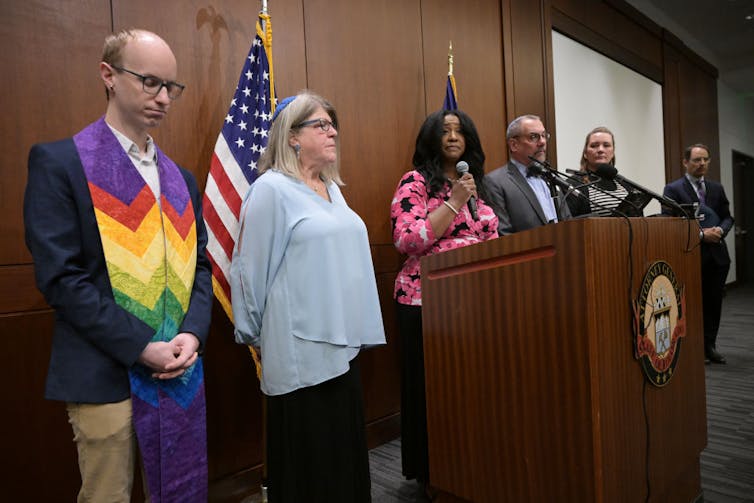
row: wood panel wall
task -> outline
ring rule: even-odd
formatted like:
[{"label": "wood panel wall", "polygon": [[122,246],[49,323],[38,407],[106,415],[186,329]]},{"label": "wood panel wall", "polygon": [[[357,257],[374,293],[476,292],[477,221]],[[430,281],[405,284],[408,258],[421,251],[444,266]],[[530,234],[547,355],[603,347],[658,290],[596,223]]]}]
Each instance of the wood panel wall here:
[{"label": "wood panel wall", "polygon": [[[619,0],[467,0],[461,3],[442,0],[270,0],[277,95],[284,97],[308,86],[335,102],[341,120],[342,164],[346,198],[367,223],[388,341],[387,346],[363,353],[362,366],[370,444],[375,445],[398,434],[399,402],[398,342],[393,311],[392,285],[403,258],[393,250],[388,207],[398,179],[410,166],[416,134],[425,116],[440,107],[445,87],[448,42],[452,40],[460,107],[469,113],[477,125],[487,157],[488,172],[507,161],[504,132],[508,120],[525,113],[540,114],[548,125],[554,125],[554,113],[550,29],[556,28],[665,84],[667,176],[675,175],[680,145],[702,140],[717,145],[715,72],[679,42]],[[164,0],[158,3],[143,0],[0,0],[5,22],[0,25],[0,67],[6,72],[0,84],[5,113],[0,121],[0,277],[0,343],[6,357],[0,376],[7,386],[9,414],[3,414],[4,454],[12,460],[3,471],[2,499],[72,500],[78,486],[75,450],[63,405],[42,400],[54,316],[34,286],[32,262],[23,240],[22,204],[28,150],[33,143],[68,137],[104,113],[105,101],[97,70],[103,38],[113,30],[138,26],[158,32],[171,44],[178,61],[179,78],[188,88],[154,136],[161,147],[205,184],[211,154],[252,38],[259,4],[252,0]],[[231,325],[216,305],[205,361],[206,370],[211,491],[212,501],[238,501],[243,493],[255,489],[262,472],[261,396],[247,351],[233,343]]]}]

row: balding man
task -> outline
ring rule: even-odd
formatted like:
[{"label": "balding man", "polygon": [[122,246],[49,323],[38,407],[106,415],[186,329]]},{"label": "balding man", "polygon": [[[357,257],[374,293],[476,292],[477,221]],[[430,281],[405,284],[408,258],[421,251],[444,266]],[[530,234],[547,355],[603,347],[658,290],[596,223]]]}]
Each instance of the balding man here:
[{"label": "balding man", "polygon": [[556,222],[560,219],[564,220],[571,217],[568,205],[563,203],[563,195],[558,190],[554,199],[545,180],[528,170],[533,158],[541,162],[546,161],[546,149],[549,136],[540,118],[534,115],[524,115],[513,120],[507,128],[506,135],[510,159],[508,164],[493,171],[486,175],[485,182],[487,189],[488,200],[499,220],[498,231],[500,235],[509,234]]},{"label": "balding man", "polygon": [[48,399],[65,401],[78,452],[82,483],[77,501],[130,502],[133,473],[137,453],[141,453],[150,501],[207,501],[205,402],[202,363],[199,353],[208,335],[212,297],[210,266],[204,253],[206,234],[201,216],[200,197],[194,177],[169,159],[155,144],[147,131],[158,126],[185,87],[177,82],[177,61],[166,41],[145,30],[125,30],[106,38],[99,72],[108,97],[105,115],[67,140],[32,146],[24,205],[27,244],[34,259],[37,285],[56,314],[52,348],[45,395]]}]

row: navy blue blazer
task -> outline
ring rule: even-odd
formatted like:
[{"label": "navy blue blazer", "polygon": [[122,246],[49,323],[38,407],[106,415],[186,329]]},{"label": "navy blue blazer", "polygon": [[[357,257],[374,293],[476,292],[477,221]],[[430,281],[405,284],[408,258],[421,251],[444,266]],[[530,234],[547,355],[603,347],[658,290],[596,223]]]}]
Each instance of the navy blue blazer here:
[{"label": "navy blue blazer", "polygon": [[[706,214],[705,219],[700,222],[701,227],[710,227],[717,226],[722,228],[724,238],[733,226],[734,220],[730,213],[729,202],[725,194],[723,186],[718,182],[704,178],[706,192],[705,199],[706,204],[700,207],[700,214]],[[663,195],[680,204],[688,204],[699,203],[697,192],[685,175],[684,176],[664,186]],[[722,240],[717,243],[701,242],[701,253],[703,263],[712,260],[721,265],[725,265],[731,262],[726,243]],[[670,214],[668,209],[663,205],[663,213]]]},{"label": "navy blue blazer", "polygon": [[[45,394],[48,399],[88,403],[113,403],[130,397],[129,371],[153,335],[153,329],[117,305],[114,299],[88,185],[74,141],[70,138],[58,142],[34,145],[30,150],[28,178],[24,202],[24,214],[26,243],[33,257],[37,286],[55,312],[54,331]],[[197,238],[197,265],[189,307],[179,331],[196,334],[203,348],[209,332],[212,302],[211,267],[205,253],[207,235],[202,218],[200,195],[193,175],[181,167],[181,172],[188,186],[196,218]]]}]

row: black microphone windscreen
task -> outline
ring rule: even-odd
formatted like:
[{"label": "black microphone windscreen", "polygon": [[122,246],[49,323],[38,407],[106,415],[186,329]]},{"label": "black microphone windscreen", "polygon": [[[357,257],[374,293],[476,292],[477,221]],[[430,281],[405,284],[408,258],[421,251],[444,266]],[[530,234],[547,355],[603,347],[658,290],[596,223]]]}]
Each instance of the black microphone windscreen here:
[{"label": "black microphone windscreen", "polygon": [[467,162],[465,161],[459,161],[456,165],[456,169],[458,174],[461,175],[461,176],[469,171],[469,166]]},{"label": "black microphone windscreen", "polygon": [[618,172],[614,165],[603,163],[601,164],[597,164],[594,173],[601,178],[612,180],[617,176]]}]

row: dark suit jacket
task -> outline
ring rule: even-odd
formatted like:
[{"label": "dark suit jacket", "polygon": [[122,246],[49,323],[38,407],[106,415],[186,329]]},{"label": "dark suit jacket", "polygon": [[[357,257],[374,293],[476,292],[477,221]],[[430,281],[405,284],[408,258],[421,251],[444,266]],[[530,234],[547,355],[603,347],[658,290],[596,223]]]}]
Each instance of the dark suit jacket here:
[{"label": "dark suit jacket", "polygon": [[[510,161],[508,164],[491,172],[485,176],[485,188],[487,192],[487,202],[492,207],[499,219],[498,231],[500,235],[523,231],[532,228],[547,224],[548,222],[536,195],[514,164]],[[562,203],[563,194],[559,194],[558,198],[555,204],[560,207],[562,221],[571,217],[568,205]]]},{"label": "dark suit jacket", "polygon": [[[88,186],[78,153],[71,138],[57,142],[32,146],[29,157],[29,171],[24,203],[24,215],[27,245],[34,259],[37,286],[55,312],[54,332],[45,395],[48,399],[89,403],[108,403],[124,400],[130,396],[128,369],[134,364],[154,333],[150,327],[116,304],[109,279],[98,227]],[[198,244],[196,273],[188,310],[179,331],[196,334],[203,346],[208,335],[212,302],[211,269],[205,254],[207,237],[201,214],[200,195],[194,178],[188,171],[181,169],[189,190],[195,212]]]},{"label": "dark suit jacket", "polygon": [[[706,190],[706,204],[699,208],[701,214],[707,213],[706,218],[699,223],[703,227],[719,226],[723,231],[723,236],[727,235],[733,225],[734,221],[729,210],[729,202],[725,194],[723,187],[720,183],[705,178],[704,182]],[[699,202],[697,192],[687,178],[683,176],[665,186],[663,195],[680,204],[691,204]],[[701,242],[702,263],[712,260],[721,265],[727,265],[731,262],[725,242],[722,240],[718,243]],[[669,214],[668,209],[663,205],[663,213]],[[715,213],[710,213],[707,208],[711,209]]]}]

